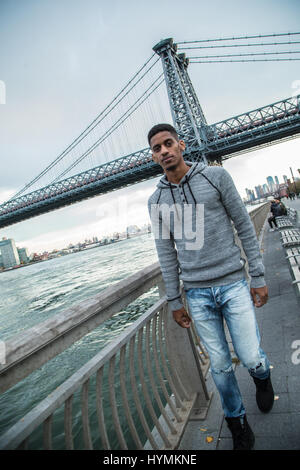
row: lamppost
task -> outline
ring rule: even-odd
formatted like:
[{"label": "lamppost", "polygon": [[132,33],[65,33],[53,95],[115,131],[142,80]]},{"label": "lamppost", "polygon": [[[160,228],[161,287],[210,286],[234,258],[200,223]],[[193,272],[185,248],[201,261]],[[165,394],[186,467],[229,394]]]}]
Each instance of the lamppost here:
[{"label": "lamppost", "polygon": [[292,170],[291,166],[290,169],[290,170],[292,177],[293,181],[295,190],[295,194],[297,194],[297,192],[295,180]]}]

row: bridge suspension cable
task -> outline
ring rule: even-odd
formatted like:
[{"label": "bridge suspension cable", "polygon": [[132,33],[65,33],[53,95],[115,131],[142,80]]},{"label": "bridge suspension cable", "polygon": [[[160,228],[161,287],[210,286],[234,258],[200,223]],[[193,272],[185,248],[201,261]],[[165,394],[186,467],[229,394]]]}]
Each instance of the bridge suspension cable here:
[{"label": "bridge suspension cable", "polygon": [[177,42],[178,45],[184,44],[203,43],[214,42],[234,40],[249,39],[261,38],[272,37],[278,37],[287,36],[300,35],[300,32],[288,32],[286,33],[281,33],[265,34],[240,36],[230,37],[221,38],[207,39],[198,40],[190,41],[185,41]]},{"label": "bridge suspension cable", "polygon": [[264,46],[284,45],[299,44],[300,44],[300,41],[283,41],[281,42],[277,42],[271,43],[265,42],[267,43],[258,43],[238,44],[217,45],[207,46],[200,46],[182,47],[178,47],[178,49],[183,50],[206,49],[227,48],[249,47]]},{"label": "bridge suspension cable", "polygon": [[[8,202],[18,197],[30,188],[51,170],[65,159],[66,156],[74,149],[116,108],[141,81],[159,61],[155,53],[154,53],[134,75],[114,98],[80,134],[63,152],[58,155],[58,157],[33,179],[28,183],[19,191],[6,202]],[[155,57],[154,62],[152,59]]]},{"label": "bridge suspension cable", "polygon": [[300,51],[284,51],[282,52],[269,52],[255,53],[235,54],[217,55],[197,56],[190,56],[189,59],[213,58],[232,57],[237,57],[252,56],[269,55],[290,54],[294,54],[292,53],[299,54],[300,52]]},{"label": "bridge suspension cable", "polygon": [[299,61],[300,59],[300,58],[277,58],[272,59],[251,59],[231,60],[224,60],[208,61],[204,61],[196,60],[189,62],[192,63],[224,63],[228,62],[232,63],[237,62],[264,62],[283,61]]},{"label": "bridge suspension cable", "polygon": [[277,58],[265,59],[237,60],[213,60],[215,61],[201,60],[198,59],[215,59],[233,57],[237,57],[242,58],[240,57],[262,56],[276,55],[287,54],[299,54],[300,51],[284,51],[282,52],[269,52],[242,54],[232,54],[218,55],[196,56],[190,56],[189,58],[191,63],[209,63],[238,62],[243,62],[266,61],[278,61],[287,60],[285,61],[292,60],[300,60],[300,58],[295,57],[289,58]]},{"label": "bridge suspension cable", "polygon": [[136,101],[133,105],[130,106],[127,110],[100,138],[82,155],[76,160],[66,169],[53,180],[52,183],[56,182],[64,176],[72,169],[80,163],[84,159],[96,148],[103,142],[140,107],[157,89],[164,81],[162,73],[146,90]]},{"label": "bridge suspension cable", "polygon": [[[188,51],[186,54],[191,63],[207,63],[260,62],[295,61],[300,60],[297,56],[300,52],[299,50],[280,50],[282,45],[291,45],[300,44],[300,41],[292,40],[294,35],[299,35],[300,32],[294,32],[292,33],[285,33],[245,36],[241,36],[192,41],[188,41],[177,43],[183,45],[177,49],[190,51],[192,50],[238,48],[251,48],[255,47],[259,49],[249,53],[238,52],[234,54],[197,55],[189,55]],[[270,42],[261,42],[241,43],[240,40],[273,37],[281,37],[284,36],[289,36],[290,41]],[[227,44],[210,44],[221,41],[231,41]],[[278,46],[278,49],[274,51],[273,47],[269,49],[269,46]],[[262,47],[267,48],[262,52],[258,51]],[[186,46],[186,44],[197,44],[190,46]],[[293,56],[288,58],[286,56],[288,55]],[[236,39],[239,43],[234,43]],[[261,56],[258,58],[251,58]]]}]

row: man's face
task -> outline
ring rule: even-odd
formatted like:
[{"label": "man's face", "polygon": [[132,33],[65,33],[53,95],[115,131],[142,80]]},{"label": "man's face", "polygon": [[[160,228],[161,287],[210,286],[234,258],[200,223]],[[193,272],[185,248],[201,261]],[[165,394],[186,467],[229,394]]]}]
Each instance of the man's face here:
[{"label": "man's face", "polygon": [[152,152],[152,159],[162,167],[164,171],[174,170],[183,160],[182,152],[185,150],[185,143],[181,140],[178,141],[169,131],[163,131],[154,135],[151,139],[150,143]]}]

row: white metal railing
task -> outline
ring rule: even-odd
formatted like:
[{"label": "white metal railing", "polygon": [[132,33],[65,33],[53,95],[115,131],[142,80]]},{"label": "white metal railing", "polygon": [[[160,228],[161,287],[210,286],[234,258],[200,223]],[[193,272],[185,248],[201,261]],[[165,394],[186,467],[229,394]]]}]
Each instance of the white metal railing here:
[{"label": "white metal railing", "polygon": [[[73,449],[77,448],[94,449],[141,449],[145,446],[154,449],[174,449],[177,445],[190,414],[208,406],[209,399],[204,380],[209,364],[208,358],[199,341],[192,332],[179,328],[170,316],[165,295],[119,336],[75,373],[0,437],[0,449],[31,448],[31,441],[34,448],[52,449],[57,448]],[[57,354],[61,347],[59,336],[52,340],[52,351],[45,340],[47,334],[45,322],[43,326],[37,325],[44,338],[39,338],[40,344],[31,345],[31,354],[21,360],[11,342],[10,347],[10,366],[2,369],[7,387],[15,382],[14,368],[18,369],[22,363],[25,368],[33,368],[34,364],[43,362],[42,357]],[[134,296],[141,291],[142,283],[152,285],[154,281],[158,284],[163,295],[163,286],[157,263],[139,272],[139,281],[135,286],[136,291]],[[118,294],[120,302],[120,284],[122,293],[126,297],[133,281],[132,276],[113,287],[110,294],[112,304]],[[66,320],[66,312],[51,320],[62,329],[67,337],[70,326]],[[32,328],[29,335],[24,334],[15,344],[23,343],[22,350],[26,349],[25,336],[29,341],[33,333]],[[62,424],[59,440],[53,430],[55,419]],[[82,439],[74,443],[74,433],[78,435],[78,429],[82,429]],[[81,414],[81,424],[78,424],[78,414]],[[98,297],[105,298],[105,292]],[[95,425],[95,412],[98,417]],[[75,394],[77,403],[74,408]],[[78,403],[78,392],[81,397]],[[86,331],[86,323],[82,328]],[[77,419],[77,426],[73,424]],[[43,431],[39,430],[42,425]]]}]

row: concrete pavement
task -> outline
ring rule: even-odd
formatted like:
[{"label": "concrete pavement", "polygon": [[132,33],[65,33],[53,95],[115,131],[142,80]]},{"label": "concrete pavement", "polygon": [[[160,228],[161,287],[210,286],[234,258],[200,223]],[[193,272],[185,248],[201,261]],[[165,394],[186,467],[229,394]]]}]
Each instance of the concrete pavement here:
[{"label": "concrete pavement", "polygon": [[[300,450],[300,346],[295,347],[298,339],[300,345],[300,300],[296,295],[292,285],[292,279],[287,261],[285,257],[285,251],[280,242],[280,231],[269,232],[269,227],[266,223],[261,245],[266,273],[266,280],[269,291],[269,302],[261,308],[256,310],[256,314],[261,336],[261,346],[268,355],[272,368],[272,381],[276,399],[272,410],[267,414],[262,413],[257,407],[255,397],[255,386],[247,370],[240,364],[236,364],[236,375],[243,398],[249,423],[255,435],[255,450]],[[187,426],[179,447],[180,450],[228,450],[232,448],[232,438],[223,414],[219,396],[209,372],[207,378],[207,386],[209,391],[213,391],[213,396],[206,420],[190,421]],[[298,227],[300,219],[300,198],[293,201],[287,200],[283,201],[286,206],[295,208],[298,212]]]}]

